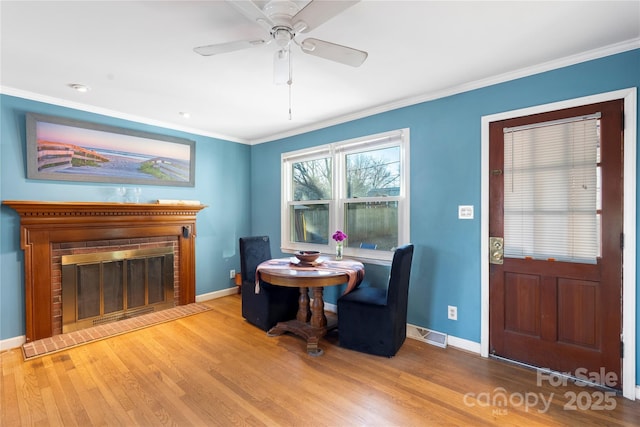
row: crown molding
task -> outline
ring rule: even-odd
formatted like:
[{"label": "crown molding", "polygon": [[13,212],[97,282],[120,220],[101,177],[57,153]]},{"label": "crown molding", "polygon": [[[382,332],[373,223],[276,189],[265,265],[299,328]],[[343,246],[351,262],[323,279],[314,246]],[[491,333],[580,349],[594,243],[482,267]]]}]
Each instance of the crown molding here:
[{"label": "crown molding", "polygon": [[0,86],[0,94],[8,95],[30,100],[54,105],[83,111],[135,122],[193,134],[208,137],[249,145],[250,141],[239,138],[226,135],[208,132],[200,129],[177,126],[173,124],[160,121],[144,117],[137,116],[99,107],[35,93],[5,86]]},{"label": "crown molding", "polygon": [[513,71],[488,78],[465,83],[440,90],[396,101],[347,115],[306,126],[252,140],[250,141],[251,145],[268,142],[301,134],[348,122],[397,109],[462,93],[549,71],[640,48],[640,37],[600,48],[592,50]]}]

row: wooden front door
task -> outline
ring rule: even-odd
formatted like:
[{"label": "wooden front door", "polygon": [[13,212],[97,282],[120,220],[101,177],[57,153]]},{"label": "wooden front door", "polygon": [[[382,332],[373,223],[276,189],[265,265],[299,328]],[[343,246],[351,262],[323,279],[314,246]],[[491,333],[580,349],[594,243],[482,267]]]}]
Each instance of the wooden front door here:
[{"label": "wooden front door", "polygon": [[[623,219],[623,101],[612,101],[490,123],[489,234],[493,237],[504,238],[503,242],[492,240],[506,251],[501,260],[499,253],[490,266],[490,352],[494,355],[579,377],[594,373],[615,373],[617,381],[613,384],[610,379],[605,385],[621,389],[621,322]],[[566,146],[574,143],[571,136],[543,145],[525,138],[518,144],[539,144],[524,150],[535,159],[521,168],[538,171],[528,175],[530,189],[520,206],[524,213],[512,214],[512,195],[504,193],[515,191],[513,180],[522,180],[514,164],[523,165],[513,158],[520,155],[507,135],[512,129],[536,129],[551,124],[579,121],[583,117],[594,119],[597,155],[593,157],[597,189],[594,209],[572,213],[567,200],[573,196],[559,197],[555,200],[547,195],[561,186],[587,188],[593,185],[575,181],[569,166],[554,167],[552,160],[536,164],[536,148]],[[592,248],[593,256],[576,255],[565,258],[553,249],[547,254],[545,250],[531,249],[539,238],[562,240],[560,246],[573,246],[572,240],[593,234],[596,243]],[[575,236],[566,239],[567,228],[573,228]],[[524,229],[522,237],[506,237],[517,235],[519,227]],[[550,225],[552,232],[536,228]],[[543,198],[538,206],[532,199]],[[521,242],[532,238],[533,244]],[[492,247],[490,253],[501,248]]]}]

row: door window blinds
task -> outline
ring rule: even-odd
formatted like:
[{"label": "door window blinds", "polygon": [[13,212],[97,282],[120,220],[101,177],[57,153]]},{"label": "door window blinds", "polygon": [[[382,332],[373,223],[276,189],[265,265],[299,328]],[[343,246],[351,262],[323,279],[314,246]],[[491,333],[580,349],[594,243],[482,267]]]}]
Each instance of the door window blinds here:
[{"label": "door window blinds", "polygon": [[599,139],[599,114],[594,115],[519,127],[504,129],[504,244],[505,257],[520,258],[549,259],[574,262],[595,263],[600,253],[600,230]]}]

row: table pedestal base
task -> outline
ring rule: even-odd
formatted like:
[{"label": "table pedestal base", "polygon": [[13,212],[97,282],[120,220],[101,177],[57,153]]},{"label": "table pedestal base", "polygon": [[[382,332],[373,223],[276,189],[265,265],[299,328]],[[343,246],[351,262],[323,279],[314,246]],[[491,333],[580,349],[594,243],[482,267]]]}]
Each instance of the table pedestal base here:
[{"label": "table pedestal base", "polygon": [[[295,319],[290,321],[280,322],[268,331],[267,336],[278,336],[288,332],[292,333],[305,339],[307,343],[307,353],[312,356],[319,356],[323,354],[323,350],[318,345],[320,338],[326,335],[327,331],[331,327],[314,328],[308,323]],[[332,327],[338,326],[335,323]]]},{"label": "table pedestal base", "polygon": [[319,356],[323,354],[323,350],[318,345],[319,339],[326,335],[327,331],[337,326],[337,319],[332,316],[328,319],[324,312],[323,291],[322,287],[313,288],[314,298],[311,311],[309,307],[308,287],[300,287],[299,309],[297,314],[297,318],[289,321],[279,322],[272,328],[268,331],[267,335],[272,337],[281,335],[286,332],[290,332],[303,338],[307,341],[307,353],[312,356]]}]

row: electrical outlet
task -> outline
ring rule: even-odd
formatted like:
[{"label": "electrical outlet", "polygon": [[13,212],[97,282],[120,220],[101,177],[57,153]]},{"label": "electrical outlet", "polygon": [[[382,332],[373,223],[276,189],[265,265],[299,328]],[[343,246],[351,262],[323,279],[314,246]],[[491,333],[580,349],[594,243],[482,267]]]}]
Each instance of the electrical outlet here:
[{"label": "electrical outlet", "polygon": [[453,320],[457,320],[457,307],[455,306],[448,306],[448,319]]},{"label": "electrical outlet", "polygon": [[236,273],[234,269],[231,269],[229,274],[229,278],[234,280]]}]

